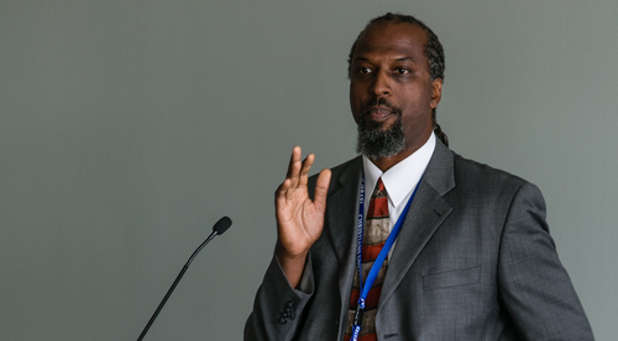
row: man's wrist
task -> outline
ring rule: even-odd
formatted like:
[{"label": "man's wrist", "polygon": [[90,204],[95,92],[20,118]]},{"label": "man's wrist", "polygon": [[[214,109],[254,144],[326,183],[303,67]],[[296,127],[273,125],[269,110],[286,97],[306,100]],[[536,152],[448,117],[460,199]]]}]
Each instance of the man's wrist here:
[{"label": "man's wrist", "polygon": [[308,253],[308,250],[296,254],[289,252],[278,242],[277,245],[276,250],[276,254],[279,260],[281,261],[292,262],[296,262],[303,261],[305,260]]},{"label": "man's wrist", "polygon": [[295,255],[288,252],[278,243],[277,244],[275,255],[289,283],[292,288],[296,288],[298,285],[302,276],[308,253],[308,250],[300,254]]}]

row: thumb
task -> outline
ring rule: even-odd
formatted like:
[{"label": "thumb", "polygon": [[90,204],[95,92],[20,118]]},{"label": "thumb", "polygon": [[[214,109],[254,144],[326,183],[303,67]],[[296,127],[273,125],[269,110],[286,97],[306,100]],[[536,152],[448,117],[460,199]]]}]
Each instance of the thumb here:
[{"label": "thumb", "polygon": [[319,209],[324,210],[326,206],[326,199],[329,185],[331,177],[331,173],[330,169],[325,169],[320,172],[316,183],[314,199],[314,203]]}]

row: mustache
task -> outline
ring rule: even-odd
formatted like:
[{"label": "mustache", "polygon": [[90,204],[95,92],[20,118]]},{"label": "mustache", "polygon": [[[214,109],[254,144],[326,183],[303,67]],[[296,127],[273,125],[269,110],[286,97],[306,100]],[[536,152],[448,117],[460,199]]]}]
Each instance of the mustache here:
[{"label": "mustache", "polygon": [[401,115],[401,110],[386,99],[382,97],[377,97],[370,99],[367,103],[363,105],[363,111],[362,109],[363,116],[369,115],[372,111],[379,108],[383,110],[383,109],[387,109],[393,113],[399,116]]}]

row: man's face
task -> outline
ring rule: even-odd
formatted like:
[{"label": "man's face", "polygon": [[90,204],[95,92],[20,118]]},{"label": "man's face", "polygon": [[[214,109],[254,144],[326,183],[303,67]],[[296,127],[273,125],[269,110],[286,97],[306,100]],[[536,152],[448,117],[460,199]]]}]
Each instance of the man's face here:
[{"label": "man's face", "polygon": [[366,152],[377,158],[396,155],[419,148],[426,140],[433,129],[432,109],[436,107],[440,99],[442,81],[438,79],[432,81],[429,71],[427,58],[424,54],[424,48],[427,38],[426,32],[418,25],[407,23],[379,23],[372,26],[361,36],[353,54],[350,67],[350,97],[351,109],[359,129],[359,151]]}]

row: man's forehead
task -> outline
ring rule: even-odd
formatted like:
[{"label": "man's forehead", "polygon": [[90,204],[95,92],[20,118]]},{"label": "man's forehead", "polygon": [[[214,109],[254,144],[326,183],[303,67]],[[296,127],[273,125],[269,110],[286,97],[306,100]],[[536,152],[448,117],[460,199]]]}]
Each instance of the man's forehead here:
[{"label": "man's forehead", "polygon": [[386,23],[384,24],[375,24],[367,28],[359,38],[354,55],[355,59],[376,53],[380,54],[385,53],[393,55],[394,59],[402,58],[417,59],[423,55],[424,48],[427,38],[426,32],[419,25],[408,23]]}]

